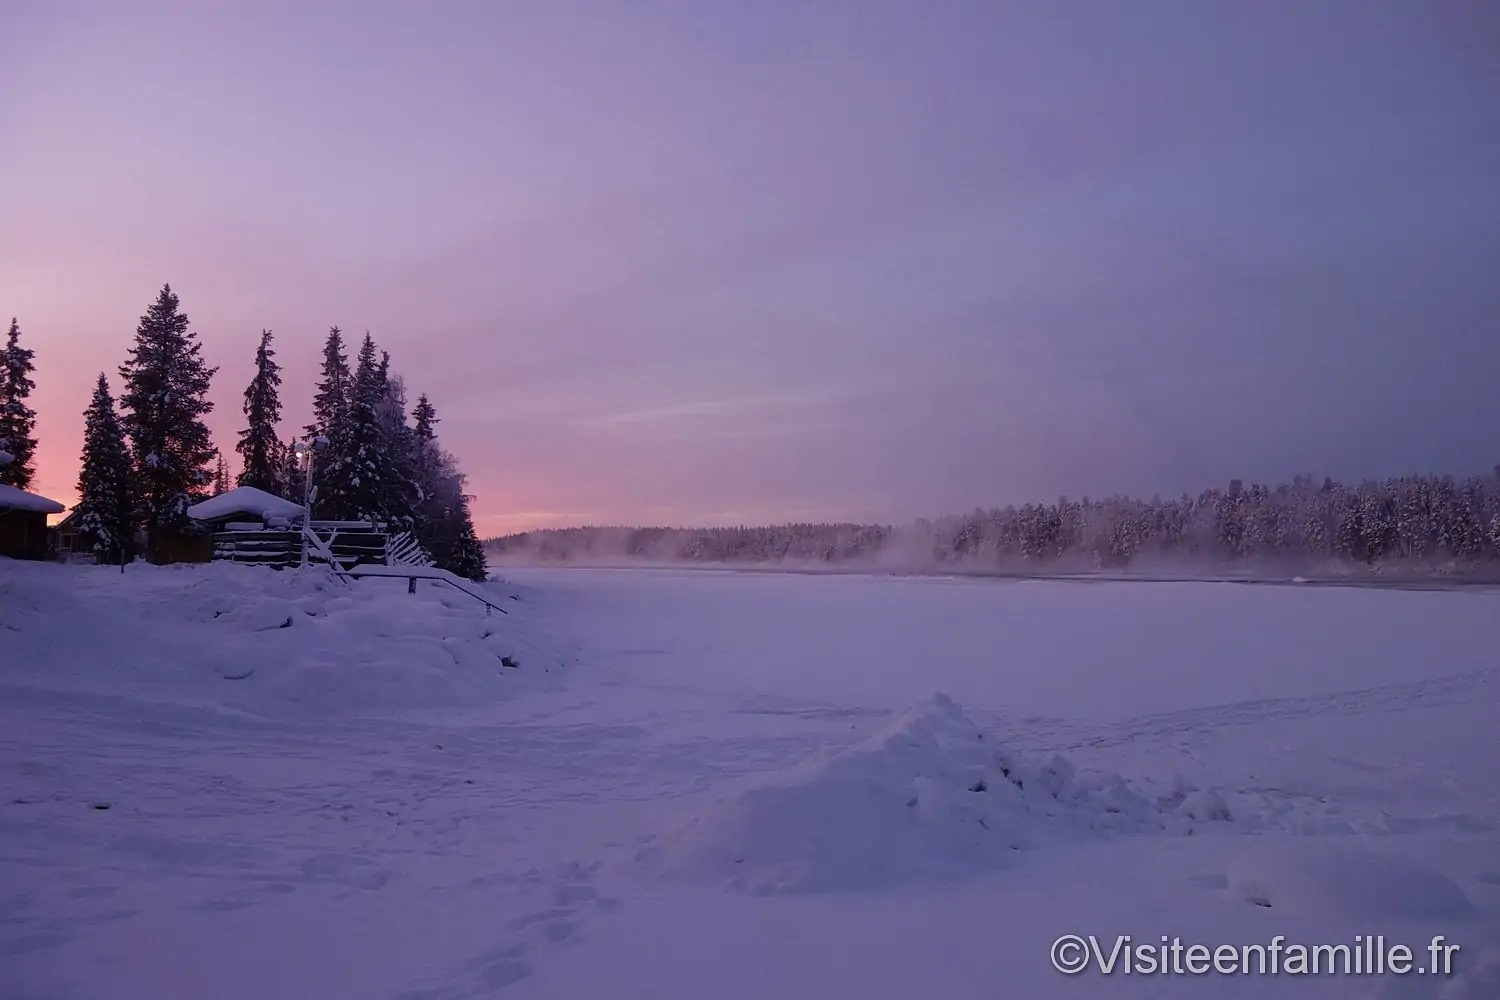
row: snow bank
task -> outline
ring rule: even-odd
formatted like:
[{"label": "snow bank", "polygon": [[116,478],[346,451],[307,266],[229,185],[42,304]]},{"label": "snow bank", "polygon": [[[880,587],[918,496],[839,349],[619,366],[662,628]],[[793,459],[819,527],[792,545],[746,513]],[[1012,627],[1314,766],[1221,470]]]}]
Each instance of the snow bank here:
[{"label": "snow bank", "polygon": [[[0,561],[0,634],[4,635],[7,682],[224,708],[268,718],[399,714],[430,709],[476,706],[559,681],[558,668],[573,661],[572,651],[527,617],[519,605],[508,615],[487,615],[480,602],[437,585],[423,585],[411,596],[404,581],[366,580],[346,585],[317,567],[281,571],[222,563],[161,567],[133,564],[122,574],[118,568]],[[101,655],[101,637],[107,637],[109,656]]]},{"label": "snow bank", "polygon": [[254,514],[266,521],[300,519],[306,512],[303,506],[252,487],[238,487],[189,507],[186,512],[189,517],[200,520],[210,520],[238,514]]},{"label": "snow bank", "polygon": [[[1367,994],[1368,1000],[1495,1000],[1500,997],[1500,942],[1485,945],[1471,940],[1456,941],[1462,950],[1452,956],[1453,970],[1451,976],[1409,975],[1387,975]],[[1447,928],[1434,928],[1434,932],[1453,939]],[[1427,958],[1420,948],[1416,957],[1419,967]]]},{"label": "snow bank", "polygon": [[1442,920],[1469,919],[1477,912],[1462,889],[1445,876],[1417,862],[1379,853],[1342,841],[1336,844],[1286,844],[1245,853],[1233,861],[1227,870],[1229,895],[1254,905],[1295,912],[1369,919]]},{"label": "snow bank", "polygon": [[1196,823],[1217,822],[1229,817],[1222,800],[1183,795],[1173,802],[1156,803],[1135,792],[1117,775],[1083,781],[1066,759],[1034,760],[1007,748],[972,722],[952,699],[942,694],[905,714],[883,733],[833,756],[740,788],[640,855],[637,861],[666,875],[719,881],[758,893],[870,890],[912,881],[961,879],[1005,864],[1015,851],[1062,839],[1076,840],[1122,832],[1175,829],[1190,833]]}]

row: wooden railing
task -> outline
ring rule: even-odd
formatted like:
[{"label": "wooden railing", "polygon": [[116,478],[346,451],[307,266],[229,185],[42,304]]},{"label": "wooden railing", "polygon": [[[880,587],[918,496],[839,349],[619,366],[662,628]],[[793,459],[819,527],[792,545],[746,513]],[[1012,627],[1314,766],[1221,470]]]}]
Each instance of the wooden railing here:
[{"label": "wooden railing", "polygon": [[[304,530],[304,538],[307,542],[309,560],[330,562],[343,571],[357,566],[386,564],[388,539],[384,525],[367,521],[312,521]],[[314,545],[311,539],[316,539],[319,544]]]},{"label": "wooden railing", "polygon": [[397,566],[431,567],[434,562],[418,540],[409,533],[401,532],[387,537],[386,565]]}]

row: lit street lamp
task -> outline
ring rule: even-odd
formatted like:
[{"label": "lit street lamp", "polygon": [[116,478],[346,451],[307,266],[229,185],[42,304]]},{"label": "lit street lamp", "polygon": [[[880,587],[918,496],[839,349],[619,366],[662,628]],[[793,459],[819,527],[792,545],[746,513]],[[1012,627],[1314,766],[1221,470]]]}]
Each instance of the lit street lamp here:
[{"label": "lit street lamp", "polygon": [[307,463],[304,487],[304,516],[302,553],[301,562],[304,567],[307,563],[307,533],[311,531],[311,524],[316,491],[313,484],[314,466],[317,452],[328,449],[329,441],[326,436],[318,435],[312,439],[311,443],[295,442],[293,446],[294,453],[300,457],[305,455]]}]

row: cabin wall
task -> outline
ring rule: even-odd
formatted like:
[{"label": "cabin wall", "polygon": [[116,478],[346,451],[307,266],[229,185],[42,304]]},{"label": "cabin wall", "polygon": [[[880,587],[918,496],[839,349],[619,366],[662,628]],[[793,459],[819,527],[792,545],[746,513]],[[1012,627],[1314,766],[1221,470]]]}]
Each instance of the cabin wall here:
[{"label": "cabin wall", "polygon": [[282,529],[216,531],[212,536],[213,544],[212,556],[214,560],[266,566],[279,569],[297,566],[301,560],[302,538],[300,531],[290,531]]},{"label": "cabin wall", "polygon": [[147,558],[152,564],[167,565],[179,563],[195,563],[211,561],[213,553],[213,539],[211,533],[191,534],[161,531],[151,532],[147,546]]},{"label": "cabin wall", "polygon": [[0,511],[0,555],[17,559],[31,559],[38,560],[48,558],[49,536],[45,512],[4,509]]}]

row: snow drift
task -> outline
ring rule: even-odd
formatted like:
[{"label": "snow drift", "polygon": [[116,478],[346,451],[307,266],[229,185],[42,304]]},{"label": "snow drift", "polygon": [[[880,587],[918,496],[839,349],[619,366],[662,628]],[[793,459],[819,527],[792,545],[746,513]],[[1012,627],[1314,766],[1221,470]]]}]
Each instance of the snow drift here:
[{"label": "snow drift", "polygon": [[1464,891],[1449,878],[1417,862],[1368,850],[1351,843],[1326,844],[1289,844],[1246,852],[1232,862],[1227,873],[1229,895],[1251,904],[1281,910],[1322,915],[1391,920],[1467,920],[1477,913]]},{"label": "snow drift", "polygon": [[884,732],[835,755],[737,789],[638,857],[639,863],[670,876],[722,881],[757,894],[870,890],[910,881],[956,881],[1004,865],[1013,852],[1053,842],[1144,831],[1190,832],[1197,826],[1229,820],[1229,809],[1215,793],[1180,793],[1160,802],[1149,800],[1113,775],[1082,779],[1066,758],[1033,759],[1006,746],[976,725],[950,697],[941,694],[906,713]]},{"label": "snow drift", "polygon": [[[403,579],[342,582],[318,566],[282,571],[224,563],[162,567],[132,564],[124,573],[108,567],[0,562],[0,629],[7,682],[64,690],[105,692],[153,701],[215,707],[267,718],[403,714],[415,710],[477,706],[548,684],[549,671],[572,661],[572,651],[530,620],[520,605],[509,615],[490,615],[476,599],[443,586],[423,586],[411,596]],[[110,656],[98,656],[99,642],[108,641]],[[508,594],[496,588],[493,600]]]}]

